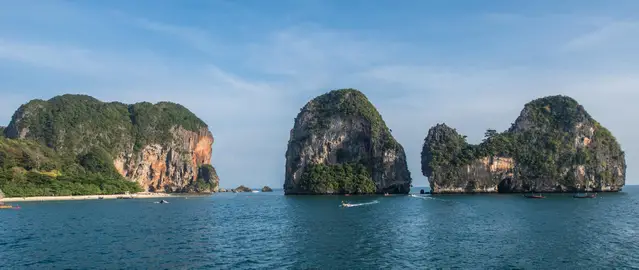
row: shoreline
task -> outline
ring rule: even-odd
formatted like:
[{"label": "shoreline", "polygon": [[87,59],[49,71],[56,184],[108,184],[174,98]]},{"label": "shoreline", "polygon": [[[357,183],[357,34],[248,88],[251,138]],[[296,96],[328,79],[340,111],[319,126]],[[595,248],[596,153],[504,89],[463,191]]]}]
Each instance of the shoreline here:
[{"label": "shoreline", "polygon": [[[167,193],[161,193],[142,192],[125,195],[127,194],[104,195],[83,195],[61,196],[46,196],[24,197],[7,197],[0,199],[0,202],[22,202],[55,201],[85,200],[97,200],[101,197],[106,200],[109,199],[116,199],[119,197],[124,197],[134,199],[157,198],[174,197],[178,197],[178,195],[171,194]],[[179,195],[179,197],[188,196],[194,196],[185,194],[183,195]]]}]

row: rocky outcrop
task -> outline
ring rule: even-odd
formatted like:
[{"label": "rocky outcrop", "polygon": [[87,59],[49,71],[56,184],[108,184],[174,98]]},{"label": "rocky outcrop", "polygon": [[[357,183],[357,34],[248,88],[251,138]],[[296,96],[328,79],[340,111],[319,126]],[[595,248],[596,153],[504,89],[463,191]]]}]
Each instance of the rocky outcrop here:
[{"label": "rocky outcrop", "polygon": [[252,189],[249,188],[242,185],[240,185],[240,186],[232,190],[235,192],[252,192]]},{"label": "rocky outcrop", "polygon": [[202,166],[210,166],[212,149],[214,139],[206,124],[181,105],[167,102],[153,104],[144,102],[128,105],[116,102],[106,103],[85,95],[62,95],[46,101],[34,100],[20,107],[14,115],[11,122],[4,132],[8,138],[34,140],[52,148],[62,156],[72,159],[93,151],[104,151],[111,161],[113,169],[125,178],[138,183],[145,191],[162,192],[191,192],[196,191],[213,192],[218,190],[219,180],[213,168],[202,171]]},{"label": "rocky outcrop", "polygon": [[352,89],[341,89],[317,97],[306,104],[295,119],[294,127],[291,131],[286,156],[286,168],[284,188],[285,194],[332,194],[355,193],[409,193],[411,177],[407,167],[404,149],[393,137],[377,110],[360,91]]},{"label": "rocky outcrop", "polygon": [[4,194],[1,189],[0,192],[0,199],[3,199],[5,195]]},{"label": "rocky outcrop", "polygon": [[263,192],[270,192],[274,191],[270,188],[271,187],[265,186],[260,190]]},{"label": "rocky outcrop", "polygon": [[614,136],[590,116],[574,99],[563,96],[551,96],[535,100],[527,104],[510,129],[502,133],[488,130],[484,141],[478,145],[467,144],[464,136],[444,124],[439,124],[430,129],[424,143],[422,151],[422,173],[428,177],[432,193],[469,193],[551,192],[620,191],[625,184],[625,175],[626,169],[625,156]]},{"label": "rocky outcrop", "polygon": [[[197,180],[200,166],[206,164],[210,164],[213,138],[208,128],[202,128],[196,132],[186,130],[180,127],[176,127],[171,130],[172,139],[163,144],[157,143],[143,146],[139,151],[134,151],[133,147],[119,153],[114,160],[114,165],[120,174],[139,183],[145,190],[152,191],[180,192]],[[207,174],[203,180],[217,187],[219,184],[219,180],[214,170],[211,174]]]}]

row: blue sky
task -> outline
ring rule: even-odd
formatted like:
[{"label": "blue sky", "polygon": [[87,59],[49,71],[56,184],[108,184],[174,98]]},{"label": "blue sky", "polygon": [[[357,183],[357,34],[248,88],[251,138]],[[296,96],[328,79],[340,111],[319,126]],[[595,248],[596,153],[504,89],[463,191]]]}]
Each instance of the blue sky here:
[{"label": "blue sky", "polygon": [[280,188],[283,182],[286,145],[294,117],[308,100],[331,89],[358,88],[376,105],[395,136],[405,149],[415,186],[426,186],[428,181],[421,175],[419,156],[423,139],[431,126],[443,122],[455,127],[473,142],[478,142],[487,128],[506,130],[527,101],[547,95],[562,94],[573,96],[599,121],[616,135],[627,155],[629,184],[639,183],[634,165],[639,161],[639,144],[633,135],[639,133],[639,72],[639,17],[639,1],[357,1],[283,0],[277,1],[237,0],[215,1],[44,1],[0,1],[0,123],[7,125],[15,108],[33,98],[47,99],[63,93],[88,94],[105,101],[139,102],[168,100],[183,104],[207,122],[216,139],[213,149],[213,162],[221,178],[222,187],[271,185]]}]

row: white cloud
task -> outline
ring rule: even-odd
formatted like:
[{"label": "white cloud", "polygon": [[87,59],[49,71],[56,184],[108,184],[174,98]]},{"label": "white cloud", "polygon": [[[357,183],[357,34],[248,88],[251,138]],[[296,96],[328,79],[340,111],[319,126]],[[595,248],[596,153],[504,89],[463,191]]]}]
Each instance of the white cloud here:
[{"label": "white cloud", "polygon": [[147,53],[131,54],[118,52],[100,51],[95,51],[90,49],[78,47],[65,46],[53,44],[35,44],[18,40],[9,40],[0,38],[0,60],[15,62],[24,65],[28,65],[39,68],[63,72],[79,76],[85,76],[93,78],[108,79],[127,77],[128,78],[150,78],[156,76],[160,73],[167,73],[168,69],[160,59]]},{"label": "white cloud", "polygon": [[[129,18],[133,21],[140,27],[163,34],[171,36],[180,40],[186,44],[204,53],[211,55],[217,55],[222,48],[219,42],[214,42],[213,36],[208,32],[204,30],[191,27],[184,27],[158,22],[142,18]],[[124,14],[118,14],[121,16],[127,18]]]},{"label": "white cloud", "polygon": [[569,51],[580,51],[598,49],[610,49],[610,47],[617,47],[619,42],[624,42],[623,46],[627,48],[630,46],[635,49],[639,42],[639,23],[632,21],[616,21],[598,26],[593,30],[577,37],[571,40],[565,45],[564,50]]},{"label": "white cloud", "polygon": [[[166,36],[185,45],[184,50],[194,50],[211,57],[188,63],[179,62],[167,55],[153,52],[88,50],[84,48],[25,42],[13,39],[0,39],[0,61],[9,61],[65,73],[69,81],[80,79],[85,81],[83,91],[102,99],[128,102],[169,100],[183,104],[207,122],[216,139],[213,160],[225,187],[233,187],[240,184],[282,186],[284,171],[284,155],[293,119],[307,100],[330,89],[350,87],[361,89],[379,109],[388,125],[407,151],[410,169],[417,185],[426,185],[426,179],[421,176],[419,155],[423,138],[430,127],[439,122],[445,122],[467,135],[471,141],[478,142],[487,128],[506,129],[515,119],[526,102],[545,95],[564,94],[573,96],[597,119],[612,130],[628,154],[629,172],[639,159],[634,153],[639,152],[639,145],[632,140],[639,128],[631,124],[639,110],[632,102],[639,100],[639,82],[635,68],[624,66],[611,70],[571,65],[574,56],[564,48],[581,49],[580,60],[587,61],[587,52],[604,50],[613,36],[617,42],[634,42],[633,37],[625,36],[636,29],[628,25],[583,36],[582,31],[563,29],[561,33],[572,33],[561,40],[572,40],[544,53],[561,59],[562,64],[531,62],[495,66],[489,59],[507,56],[487,55],[485,65],[446,64],[446,58],[431,54],[428,49],[408,43],[377,39],[356,32],[331,30],[317,25],[294,26],[275,30],[262,39],[247,43],[233,43],[205,29],[173,25],[142,19],[130,19],[134,25]],[[494,15],[489,18],[498,23],[521,24],[532,18],[512,15]],[[211,60],[225,54],[235,56],[232,67]],[[544,23],[552,26],[552,20]]]}]

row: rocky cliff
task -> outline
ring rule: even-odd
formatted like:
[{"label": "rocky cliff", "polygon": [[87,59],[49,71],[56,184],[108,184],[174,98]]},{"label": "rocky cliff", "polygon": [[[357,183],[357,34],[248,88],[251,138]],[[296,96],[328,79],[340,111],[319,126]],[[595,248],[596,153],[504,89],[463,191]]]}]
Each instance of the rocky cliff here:
[{"label": "rocky cliff", "polygon": [[71,160],[77,160],[88,155],[110,160],[108,166],[127,179],[137,182],[144,190],[161,192],[214,191],[218,188],[218,179],[214,169],[202,166],[210,166],[213,138],[206,124],[181,105],[167,102],[152,104],[146,102],[128,105],[117,102],[105,103],[91,97],[82,95],[64,95],[55,97],[47,101],[34,100],[20,107],[13,116],[11,122],[4,132],[6,138],[32,140],[52,148],[64,158]]},{"label": "rocky cliff", "polygon": [[295,119],[294,127],[291,131],[286,155],[285,194],[332,194],[355,193],[409,193],[411,177],[407,167],[404,149],[394,138],[376,109],[360,91],[352,89],[333,90],[315,98],[305,105]]},{"label": "rocky cliff", "polygon": [[422,151],[422,172],[429,180],[432,193],[443,193],[544,192],[620,191],[624,185],[626,168],[624,153],[613,135],[590,116],[574,99],[564,96],[551,96],[535,100],[527,104],[509,130],[498,134],[495,130],[487,130],[485,140],[479,145],[466,144],[466,138],[444,124],[438,124],[430,129],[424,143]]}]

